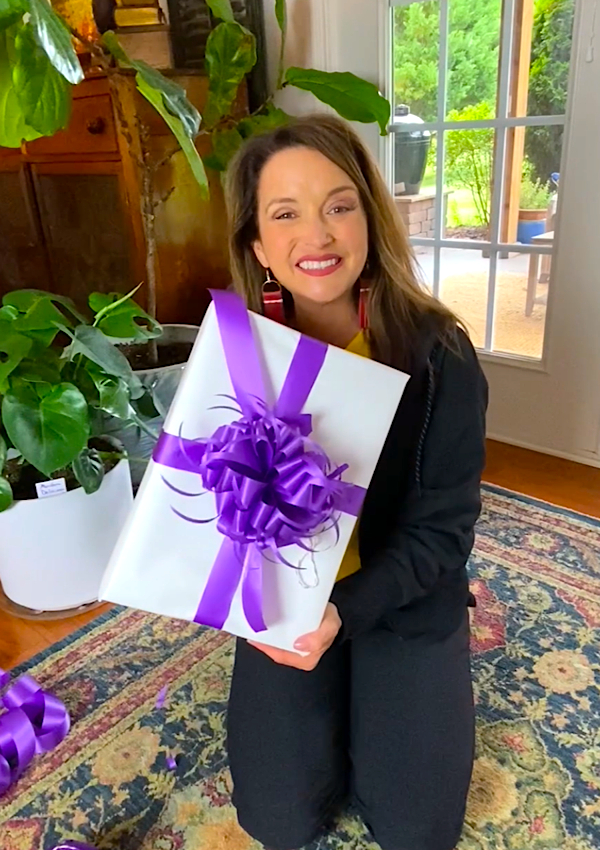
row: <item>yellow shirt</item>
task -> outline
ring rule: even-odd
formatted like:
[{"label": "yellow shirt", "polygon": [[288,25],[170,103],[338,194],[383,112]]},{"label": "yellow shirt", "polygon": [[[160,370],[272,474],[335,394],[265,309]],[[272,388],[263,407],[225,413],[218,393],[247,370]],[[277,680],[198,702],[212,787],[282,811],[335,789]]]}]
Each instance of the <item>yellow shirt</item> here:
[{"label": "yellow shirt", "polygon": [[[360,569],[360,562],[358,542],[358,521],[354,529],[338,573],[337,580],[344,578],[356,572]],[[370,357],[370,351],[367,339],[361,331],[351,342],[347,347],[346,351],[365,357]]]}]

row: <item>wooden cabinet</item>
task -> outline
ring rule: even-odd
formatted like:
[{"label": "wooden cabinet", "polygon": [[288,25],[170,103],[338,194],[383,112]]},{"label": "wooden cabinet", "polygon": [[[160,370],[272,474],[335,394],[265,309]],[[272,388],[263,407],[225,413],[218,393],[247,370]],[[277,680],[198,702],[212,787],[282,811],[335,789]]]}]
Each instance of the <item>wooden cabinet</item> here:
[{"label": "wooden cabinet", "polygon": [[[24,145],[21,151],[0,150],[0,296],[14,288],[43,288],[71,297],[83,307],[91,291],[128,291],[146,279],[144,227],[141,214],[140,133],[147,127],[146,146],[157,161],[163,159],[177,144],[163,121],[136,91],[134,77],[121,75],[110,83],[103,77],[88,79],[76,88],[69,128],[53,136]],[[155,188],[160,198],[176,187],[156,213],[158,251],[157,274],[157,313],[162,322],[199,322],[209,301],[207,287],[222,287],[228,284],[225,213],[220,178],[212,174],[210,200],[203,199],[181,152],[175,155],[156,173]],[[189,97],[201,111],[206,98],[207,79],[192,73],[174,76],[186,89]],[[135,298],[145,303],[144,286]]]}]

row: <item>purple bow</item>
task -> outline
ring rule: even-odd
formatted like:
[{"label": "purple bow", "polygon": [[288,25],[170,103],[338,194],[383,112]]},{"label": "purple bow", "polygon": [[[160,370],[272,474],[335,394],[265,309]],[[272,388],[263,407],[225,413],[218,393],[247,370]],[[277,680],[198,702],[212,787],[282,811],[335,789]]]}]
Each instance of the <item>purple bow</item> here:
[{"label": "purple bow", "polygon": [[[51,694],[47,693],[29,675],[23,675],[7,690],[0,702],[5,711],[0,717],[0,796],[6,792],[30,764],[35,755],[48,752],[57,746],[66,736],[70,727],[69,715],[63,703]],[[9,682],[9,675],[0,668],[0,689]]]},{"label": "purple bow", "polygon": [[273,560],[291,566],[280,552],[285,546],[296,545],[313,552],[306,541],[319,532],[337,525],[337,517],[343,512],[357,517],[365,494],[365,489],[340,480],[348,465],[334,467],[321,447],[309,438],[312,428],[311,416],[302,410],[324,363],[328,346],[304,336],[300,337],[278,401],[273,409],[268,408],[262,371],[248,313],[241,299],[230,291],[212,291],[212,295],[229,373],[241,417],[230,424],[220,426],[211,437],[192,440],[162,432],[153,454],[153,460],[165,466],[199,474],[204,488],[203,493],[189,493],[175,487],[163,478],[170,489],[182,496],[195,497],[211,491],[215,496],[217,516],[207,519],[194,519],[174,509],[175,513],[185,521],[203,524],[216,520],[218,530],[224,537],[194,618],[195,622],[221,629],[226,622],[236,590],[241,582],[244,614],[251,628],[257,633],[266,629],[262,611],[262,573],[265,554],[270,553]]}]

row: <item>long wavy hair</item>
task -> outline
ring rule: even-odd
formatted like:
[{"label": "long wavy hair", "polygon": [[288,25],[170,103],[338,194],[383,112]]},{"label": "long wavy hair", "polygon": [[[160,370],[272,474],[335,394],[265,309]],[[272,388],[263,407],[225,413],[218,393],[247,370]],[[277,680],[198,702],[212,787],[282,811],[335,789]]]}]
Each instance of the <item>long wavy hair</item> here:
[{"label": "long wavy hair", "polygon": [[291,123],[250,139],[240,149],[231,163],[227,174],[226,193],[229,222],[230,263],[235,288],[244,298],[250,310],[262,312],[262,289],[265,278],[265,270],[254,255],[253,242],[259,238],[257,205],[258,185],[263,167],[274,154],[287,148],[304,147],[318,151],[343,170],[357,187],[368,225],[368,256],[363,276],[369,282],[368,311],[368,335],[372,356],[381,362],[400,368],[408,368],[419,327],[425,319],[431,322],[439,339],[448,345],[455,336],[457,320],[450,311],[424,289],[416,272],[416,263],[404,225],[375,161],[352,128],[339,118],[323,114],[315,114],[294,119]]}]

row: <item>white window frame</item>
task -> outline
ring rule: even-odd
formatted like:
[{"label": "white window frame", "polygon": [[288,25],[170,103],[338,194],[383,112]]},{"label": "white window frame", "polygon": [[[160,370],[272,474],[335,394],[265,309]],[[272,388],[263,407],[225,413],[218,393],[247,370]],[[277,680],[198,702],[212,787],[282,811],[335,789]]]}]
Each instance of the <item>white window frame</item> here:
[{"label": "white window frame", "polygon": [[[436,170],[435,225],[433,238],[410,237],[412,245],[433,248],[434,256],[432,289],[437,298],[440,292],[441,252],[443,248],[450,248],[489,252],[487,307],[484,346],[479,351],[488,359],[510,361],[515,365],[544,370],[547,348],[549,305],[547,307],[542,357],[536,358],[515,354],[494,351],[494,338],[496,303],[496,278],[498,254],[508,252],[524,255],[539,254],[552,256],[555,261],[560,249],[560,200],[557,208],[554,246],[546,246],[501,242],[500,235],[504,188],[504,171],[507,131],[513,127],[567,126],[568,107],[565,115],[509,117],[509,95],[515,4],[515,0],[504,0],[500,40],[501,52],[496,119],[447,122],[447,84],[449,17],[449,0],[440,0],[440,48],[438,62],[438,97],[436,121],[411,125],[403,123],[402,128],[435,131],[436,135]],[[446,131],[462,129],[495,129],[496,141],[490,217],[490,241],[449,239],[442,238]],[[410,5],[420,0],[389,0],[389,17],[386,38],[388,49],[382,51],[388,62],[388,70],[384,76],[390,101],[394,103],[393,74],[393,8]],[[390,186],[394,186],[390,162],[395,136],[391,131],[384,157],[385,171]],[[561,161],[565,160],[566,134],[563,134]]]}]

